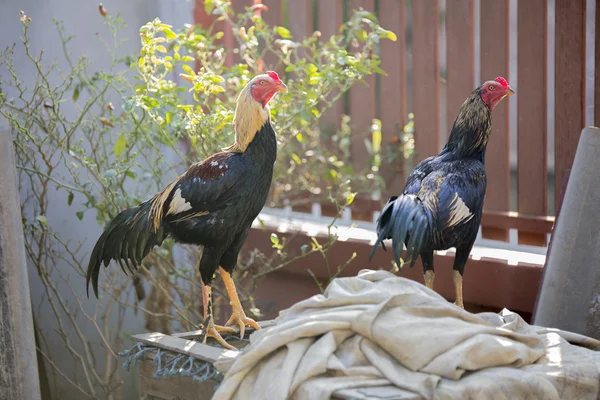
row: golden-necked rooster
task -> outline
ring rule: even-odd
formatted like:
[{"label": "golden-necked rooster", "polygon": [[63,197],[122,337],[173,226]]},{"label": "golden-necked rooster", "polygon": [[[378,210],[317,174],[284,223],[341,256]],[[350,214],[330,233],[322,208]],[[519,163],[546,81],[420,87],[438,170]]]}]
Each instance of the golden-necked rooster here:
[{"label": "golden-necked rooster", "polygon": [[406,244],[405,260],[412,268],[420,254],[422,262],[426,287],[433,289],[434,277],[433,250],[443,250],[456,247],[453,276],[456,295],[455,304],[463,308],[462,283],[465,265],[476,238],[481,219],[487,182],[486,172],[484,166],[486,148],[491,130],[491,112],[502,99],[515,93],[504,78],[498,77],[475,89],[462,105],[452,128],[447,144],[437,156],[427,158],[418,164],[408,178],[402,194],[390,198],[377,220],[378,237],[371,253],[371,258],[380,243],[385,250],[383,239],[392,239],[392,248],[396,261],[400,266],[400,254]]},{"label": "golden-necked rooster", "polygon": [[203,292],[205,308],[204,334],[203,343],[207,335],[213,337],[224,347],[231,348],[218,332],[233,332],[233,328],[215,325],[213,320],[211,283],[217,268],[225,284],[233,313],[226,325],[237,323],[243,338],[246,325],[260,329],[257,323],[246,316],[239,299],[231,275],[237,261],[238,255],[254,220],[265,204],[271,183],[277,152],[276,136],[271,124],[268,103],[278,91],[287,91],[287,87],[273,70],[254,78],[245,86],[238,98],[234,118],[235,144],[192,166],[164,189],[142,204],[123,211],[112,220],[97,242],[90,257],[86,283],[89,296],[89,284],[91,280],[95,295],[98,296],[98,278],[101,264],[108,265],[111,260],[116,260],[125,272],[124,265],[137,267],[154,246],[160,246],[167,236],[173,237],[177,242],[204,246],[199,266],[201,278],[205,286]]}]

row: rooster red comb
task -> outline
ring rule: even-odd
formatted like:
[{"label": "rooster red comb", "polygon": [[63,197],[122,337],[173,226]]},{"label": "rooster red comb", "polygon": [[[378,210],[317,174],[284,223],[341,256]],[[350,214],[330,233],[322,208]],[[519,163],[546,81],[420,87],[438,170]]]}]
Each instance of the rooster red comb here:
[{"label": "rooster red comb", "polygon": [[276,82],[280,82],[280,79],[278,75],[275,71],[267,71],[266,74]]},{"label": "rooster red comb", "polygon": [[498,76],[493,80],[501,84],[503,87],[508,88],[509,86],[507,81],[504,77]]}]

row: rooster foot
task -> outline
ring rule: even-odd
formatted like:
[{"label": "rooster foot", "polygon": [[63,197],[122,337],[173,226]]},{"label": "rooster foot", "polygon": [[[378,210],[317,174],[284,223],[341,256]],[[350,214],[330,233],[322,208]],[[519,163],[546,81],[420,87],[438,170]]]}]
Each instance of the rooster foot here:
[{"label": "rooster foot", "polygon": [[210,321],[207,328],[205,328],[201,336],[201,340],[203,344],[206,344],[207,338],[210,337],[214,338],[220,345],[227,349],[231,350],[235,350],[235,348],[227,343],[223,338],[220,333],[234,333],[236,330],[230,327],[216,325]]},{"label": "rooster foot", "polygon": [[233,312],[231,316],[225,325],[227,326],[233,324],[234,322],[239,326],[240,334],[240,339],[243,339],[245,331],[245,326],[250,326],[256,330],[260,330],[261,328],[256,321],[246,316],[245,313],[241,307],[237,308],[238,307],[233,307]]}]

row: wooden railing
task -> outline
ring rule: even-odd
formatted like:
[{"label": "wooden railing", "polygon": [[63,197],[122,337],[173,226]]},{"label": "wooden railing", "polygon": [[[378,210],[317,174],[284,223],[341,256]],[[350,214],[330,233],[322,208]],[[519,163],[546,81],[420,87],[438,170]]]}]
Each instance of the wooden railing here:
[{"label": "wooden railing", "polygon": [[[439,153],[459,107],[476,85],[500,75],[505,76],[517,93],[494,110],[493,129],[486,157],[488,185],[482,228],[483,238],[508,241],[510,229],[518,230],[518,244],[544,246],[553,224],[553,215],[548,211],[558,209],[581,129],[587,124],[600,125],[600,90],[595,90],[593,103],[586,102],[586,87],[594,75],[597,89],[600,82],[600,2],[577,0],[530,0],[524,1],[494,0],[421,0],[409,2],[402,0],[263,0],[270,10],[261,12],[267,23],[287,26],[295,37],[305,36],[318,29],[326,37],[334,33],[349,11],[361,7],[376,13],[382,26],[397,33],[398,42],[383,41],[380,48],[381,66],[389,76],[368,77],[369,87],[359,84],[350,91],[346,111],[340,102],[326,116],[330,122],[338,122],[343,111],[350,113],[355,139],[352,143],[352,164],[362,166],[368,157],[362,139],[376,117],[382,121],[384,145],[396,141],[411,111],[415,116],[415,161]],[[387,182],[386,196],[400,192],[404,177],[396,175]],[[586,32],[588,40],[595,41],[594,65],[586,71]],[[238,11],[261,0],[232,0],[233,8]],[[205,23],[210,18],[202,13],[202,0],[197,0],[196,22]],[[232,32],[225,32],[224,43],[233,47]],[[511,167],[511,150],[516,155],[517,163]],[[551,136],[555,139],[553,148],[548,148]],[[594,32],[586,21],[595,21]],[[516,207],[511,208],[511,198],[516,198]],[[554,187],[552,198],[548,187]],[[266,59],[266,69],[272,60]]]}]

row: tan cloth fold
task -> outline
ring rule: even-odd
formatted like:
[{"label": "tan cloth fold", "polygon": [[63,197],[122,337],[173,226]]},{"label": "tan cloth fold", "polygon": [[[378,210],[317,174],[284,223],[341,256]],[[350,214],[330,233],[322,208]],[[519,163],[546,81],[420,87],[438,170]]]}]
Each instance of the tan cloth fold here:
[{"label": "tan cloth fold", "polygon": [[[275,326],[252,333],[250,343],[232,365],[216,365],[227,373],[213,400],[243,399],[284,399],[313,400],[328,399],[335,395],[347,398],[424,399],[597,399],[599,395],[600,352],[591,349],[600,347],[598,341],[565,332],[528,325],[516,314],[504,309],[500,314],[487,313],[471,314],[449,303],[435,292],[416,282],[382,271],[363,270],[355,277],[334,279],[323,295],[316,295],[282,311]],[[572,339],[587,347],[580,347],[567,343]]]}]

